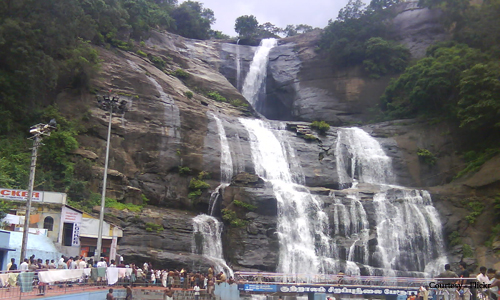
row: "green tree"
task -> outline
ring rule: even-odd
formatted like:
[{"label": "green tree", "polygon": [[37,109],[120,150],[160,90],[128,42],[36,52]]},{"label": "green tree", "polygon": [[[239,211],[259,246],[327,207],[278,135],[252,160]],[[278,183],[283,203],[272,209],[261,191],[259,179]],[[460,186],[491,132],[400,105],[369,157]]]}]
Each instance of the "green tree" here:
[{"label": "green tree", "polygon": [[237,18],[235,22],[235,30],[238,34],[240,38],[250,39],[255,37],[258,33],[258,30],[259,24],[255,16],[251,15],[245,15]]},{"label": "green tree", "polygon": [[500,63],[497,61],[484,64],[477,64],[462,73],[459,85],[460,99],[458,103],[458,117],[460,121],[460,126],[475,130],[476,129],[484,129],[495,128],[497,132],[500,127]]},{"label": "green tree", "polygon": [[407,66],[410,56],[409,50],[404,46],[395,42],[385,40],[379,37],[375,37],[368,40],[365,45],[365,59],[363,62],[365,69],[370,73],[372,77],[378,78],[382,75],[403,71]]},{"label": "green tree", "polygon": [[210,32],[211,26],[215,21],[214,12],[210,9],[204,8],[202,3],[194,1],[185,1],[172,11],[171,15],[175,22],[175,32],[185,37],[199,39],[207,39],[211,36],[209,34]]},{"label": "green tree", "polygon": [[409,68],[397,79],[392,81],[389,85],[381,98],[383,109],[388,111],[394,117],[413,117],[419,114],[455,116],[455,109],[458,101],[460,77],[463,72],[478,63],[487,60],[487,56],[480,51],[469,47],[466,45],[461,44],[450,47],[444,47],[436,46],[429,49],[428,56]]},{"label": "green tree", "polygon": [[338,15],[337,20],[343,22],[352,19],[358,19],[363,15],[365,10],[364,9],[365,4],[360,0],[349,0],[348,4],[343,8],[339,11]]}]

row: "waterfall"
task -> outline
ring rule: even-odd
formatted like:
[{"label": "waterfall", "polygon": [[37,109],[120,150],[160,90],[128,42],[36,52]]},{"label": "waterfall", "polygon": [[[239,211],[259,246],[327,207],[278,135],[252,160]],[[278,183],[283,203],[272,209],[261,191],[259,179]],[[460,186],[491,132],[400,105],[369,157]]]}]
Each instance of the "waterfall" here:
[{"label": "waterfall", "polygon": [[[370,264],[369,269],[373,270],[372,266],[383,269],[382,273],[386,275],[396,275],[394,271],[419,272],[432,273],[442,268],[442,264],[446,259],[444,252],[444,243],[442,233],[442,226],[436,210],[433,206],[430,195],[427,191],[415,190],[393,185],[395,181],[391,158],[387,156],[378,142],[366,132],[359,128],[343,128],[338,130],[336,153],[337,170],[339,175],[339,187],[345,188],[352,184],[352,188],[348,192],[347,199],[351,201],[350,212],[339,199],[334,198],[334,218],[335,224],[334,233],[336,241],[341,237],[350,239],[353,245],[361,244],[360,250],[364,254],[356,255],[352,246],[345,250],[347,254],[347,260],[363,264]],[[369,226],[363,206],[359,199],[354,201],[358,183],[365,183],[374,184],[379,191],[374,194],[373,203],[376,235],[377,239],[376,250],[369,257],[368,250],[368,236]]]},{"label": "waterfall", "polygon": [[216,205],[225,187],[227,187],[231,181],[233,174],[233,164],[231,156],[231,152],[230,148],[222,121],[220,119],[216,114],[210,113],[216,122],[218,132],[220,141],[221,152],[220,163],[220,169],[221,177],[220,181],[221,183],[214,191],[211,195],[209,203],[209,209],[208,213],[213,216],[215,211]]},{"label": "waterfall", "polygon": [[240,50],[239,43],[240,39],[238,39],[236,45],[236,59],[235,64],[236,62],[236,86],[238,91],[240,91],[240,79],[241,69],[240,54]]},{"label": "waterfall", "polygon": [[234,276],[233,272],[229,266],[226,263],[223,257],[223,251],[221,237],[223,227],[221,222],[220,222],[214,217],[203,214],[201,214],[192,219],[194,232],[192,244],[192,252],[198,254],[202,255],[214,264],[215,270],[218,272],[223,271],[230,276]]},{"label": "waterfall", "polygon": [[263,39],[260,45],[255,54],[244,82],[242,90],[242,94],[253,107],[256,108],[259,96],[259,92],[263,86],[265,86],[266,71],[268,62],[269,53],[272,48],[276,46],[277,42],[276,39]]},{"label": "waterfall", "polygon": [[337,170],[339,175],[340,185],[345,188],[347,183],[354,182],[360,182],[378,184],[393,184],[395,180],[392,170],[392,159],[386,155],[379,143],[366,132],[360,128],[345,128],[338,130],[338,136],[336,148],[336,154]]},{"label": "waterfall", "polygon": [[[175,103],[174,99],[171,96],[166,94],[160,84],[153,78],[148,76],[147,78],[151,81],[156,88],[160,95],[160,99],[163,104],[165,108],[164,113],[164,127],[172,127],[173,130],[169,130],[164,134],[174,137],[180,138],[180,125],[181,127],[179,110]],[[166,149],[166,145],[163,146],[162,149]],[[172,124],[169,126],[165,125],[167,124]]]},{"label": "waterfall", "polygon": [[326,215],[322,211],[322,203],[318,198],[310,194],[307,188],[299,184],[290,170],[290,165],[295,165],[287,160],[295,156],[286,152],[290,150],[284,142],[279,140],[282,134],[278,131],[283,127],[272,128],[272,124],[261,120],[239,119],[249,134],[251,152],[256,174],[272,184],[273,190],[278,203],[278,233],[280,245],[278,272],[289,274],[315,274],[322,270],[322,256],[330,256],[330,240],[328,234],[329,229]]}]

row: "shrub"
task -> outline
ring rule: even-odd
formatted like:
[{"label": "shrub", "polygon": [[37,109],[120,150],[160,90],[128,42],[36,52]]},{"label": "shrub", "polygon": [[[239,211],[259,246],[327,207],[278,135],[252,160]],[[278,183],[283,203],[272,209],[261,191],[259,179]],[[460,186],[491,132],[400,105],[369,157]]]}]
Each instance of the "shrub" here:
[{"label": "shrub", "polygon": [[207,93],[207,97],[216,101],[221,102],[228,102],[226,98],[222,96],[216,91],[211,91]]},{"label": "shrub", "polygon": [[500,149],[495,149],[491,148],[483,151],[484,152],[469,151],[464,154],[464,160],[468,163],[466,167],[457,174],[454,179],[460,178],[466,174],[471,173],[478,171],[485,162],[492,158],[499,153],[500,153]]},{"label": "shrub", "polygon": [[460,235],[458,231],[455,231],[451,233],[448,238],[449,238],[449,245],[452,247],[461,244],[462,242]]},{"label": "shrub", "polygon": [[155,56],[151,54],[148,54],[148,57],[155,67],[156,66],[158,69],[163,70],[165,68],[166,64],[166,62],[160,57]]},{"label": "shrub", "polygon": [[184,92],[184,94],[187,98],[192,99],[193,97],[193,93],[191,91],[188,91]]},{"label": "shrub", "polygon": [[307,141],[316,141],[318,138],[315,136],[311,134],[304,134],[306,135],[301,135],[301,137]]},{"label": "shrub", "polygon": [[233,227],[237,228],[246,226],[247,225],[247,221],[242,220],[237,217],[236,212],[228,209],[222,209],[222,219],[228,223]]},{"label": "shrub", "polygon": [[210,185],[204,181],[197,178],[192,178],[189,185],[189,189],[193,190],[202,189],[206,189],[210,188]]},{"label": "shrub", "polygon": [[478,216],[482,213],[484,209],[484,205],[480,202],[476,200],[477,201],[474,201],[467,203],[467,207],[471,212],[465,218],[469,224],[473,224],[475,223]]},{"label": "shrub", "polygon": [[179,175],[183,176],[185,175],[189,175],[191,173],[191,169],[188,167],[179,166]]},{"label": "shrub", "polygon": [[236,206],[241,207],[247,210],[251,211],[255,211],[257,208],[257,206],[247,203],[238,200],[234,200],[233,203]]},{"label": "shrub", "polygon": [[145,222],[146,230],[146,231],[150,232],[157,231],[155,232],[159,233],[164,230],[164,227],[161,225],[160,225],[153,223],[147,222],[146,224]]},{"label": "shrub", "polygon": [[177,69],[173,72],[173,74],[174,76],[180,79],[188,79],[190,76],[191,75],[184,70],[179,68]]},{"label": "shrub", "polygon": [[235,100],[230,100],[230,104],[236,107],[248,107],[249,105],[248,103],[240,99],[233,99]]},{"label": "shrub", "polygon": [[313,121],[311,124],[311,128],[313,128],[317,130],[322,134],[324,134],[330,129],[330,125],[324,121]]},{"label": "shrub", "polygon": [[463,244],[462,248],[462,252],[463,258],[472,257],[473,257],[473,252],[471,246],[467,244]]},{"label": "shrub", "polygon": [[141,47],[145,47],[145,42],[143,41],[141,41],[140,44]]},{"label": "shrub", "polygon": [[147,57],[148,55],[144,52],[140,50],[139,49],[136,53],[141,56],[143,57]]},{"label": "shrub", "polygon": [[420,160],[421,160],[425,163],[431,166],[435,165],[437,159],[434,155],[433,153],[426,149],[420,148],[418,148],[417,153],[418,156]]}]

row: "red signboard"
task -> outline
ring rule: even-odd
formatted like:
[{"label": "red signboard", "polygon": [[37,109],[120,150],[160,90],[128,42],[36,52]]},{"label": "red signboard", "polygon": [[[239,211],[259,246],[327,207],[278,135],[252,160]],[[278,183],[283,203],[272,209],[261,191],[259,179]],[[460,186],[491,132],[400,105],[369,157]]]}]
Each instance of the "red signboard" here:
[{"label": "red signboard", "polygon": [[[22,200],[26,201],[28,196],[28,191],[24,190],[9,189],[1,188],[0,189],[0,199],[13,200]],[[33,191],[32,197],[32,201],[43,201],[43,192],[35,191]]]}]

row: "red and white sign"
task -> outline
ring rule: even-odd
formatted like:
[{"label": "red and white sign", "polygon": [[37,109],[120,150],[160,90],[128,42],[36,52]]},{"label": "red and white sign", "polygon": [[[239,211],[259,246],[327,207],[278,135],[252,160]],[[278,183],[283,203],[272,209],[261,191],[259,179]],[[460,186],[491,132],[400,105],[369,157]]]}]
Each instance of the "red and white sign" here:
[{"label": "red and white sign", "polygon": [[[1,188],[0,188],[0,199],[13,200],[22,200],[27,201],[28,195],[28,191],[24,190],[9,189]],[[32,201],[39,201],[37,202],[43,201],[43,192],[35,191],[33,191],[32,197]]]},{"label": "red and white sign", "polygon": [[80,213],[65,206],[63,206],[62,209],[62,222],[69,223],[76,223],[80,224],[82,221],[82,213]]}]

